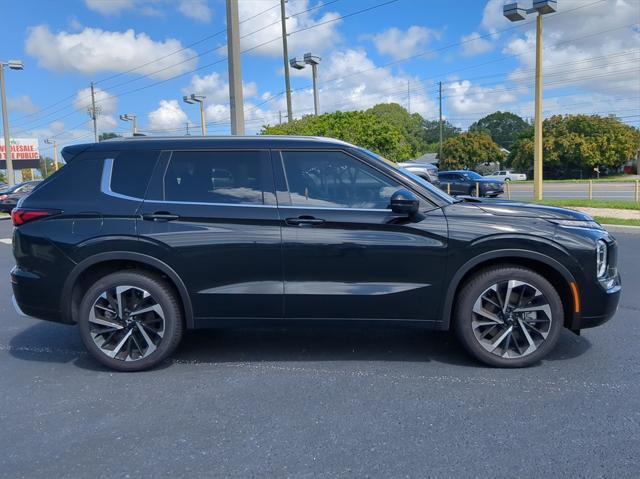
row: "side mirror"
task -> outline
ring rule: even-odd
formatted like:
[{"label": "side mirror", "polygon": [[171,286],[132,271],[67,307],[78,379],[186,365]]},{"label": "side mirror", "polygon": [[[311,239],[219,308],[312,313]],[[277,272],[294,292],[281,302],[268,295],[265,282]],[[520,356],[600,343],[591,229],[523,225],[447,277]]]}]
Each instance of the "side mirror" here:
[{"label": "side mirror", "polygon": [[390,199],[390,208],[395,213],[411,216],[419,212],[419,200],[411,191],[404,189],[399,189],[393,193]]}]

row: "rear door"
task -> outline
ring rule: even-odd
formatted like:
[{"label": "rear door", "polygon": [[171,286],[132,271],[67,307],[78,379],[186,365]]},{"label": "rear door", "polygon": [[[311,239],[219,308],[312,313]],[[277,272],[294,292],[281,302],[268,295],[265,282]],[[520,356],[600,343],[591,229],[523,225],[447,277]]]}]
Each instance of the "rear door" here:
[{"label": "rear door", "polygon": [[318,150],[314,151],[288,150],[274,155],[279,208],[282,221],[284,275],[285,279],[285,317],[296,319],[378,319],[433,320],[437,318],[444,272],[447,226],[443,213],[425,200],[422,214],[410,221],[403,215],[394,214],[388,207],[392,193],[406,186],[363,161],[343,151]]},{"label": "rear door", "polygon": [[190,294],[196,319],[206,326],[206,319],[282,318],[283,289],[280,230],[269,150],[197,150],[192,151],[173,151],[155,173],[151,188],[141,210],[140,235],[182,278]]}]

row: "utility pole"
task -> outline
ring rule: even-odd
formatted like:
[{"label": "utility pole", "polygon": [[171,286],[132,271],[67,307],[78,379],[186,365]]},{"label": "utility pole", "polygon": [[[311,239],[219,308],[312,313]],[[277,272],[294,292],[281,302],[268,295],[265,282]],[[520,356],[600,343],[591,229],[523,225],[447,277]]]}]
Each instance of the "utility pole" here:
[{"label": "utility pole", "polygon": [[411,81],[407,80],[407,99],[408,109],[408,113],[411,114],[411,105],[410,86],[410,82]]},{"label": "utility pole", "polygon": [[282,122],[282,111],[280,110],[278,111],[279,117],[279,123],[281,126]]},{"label": "utility pole", "polygon": [[442,83],[440,80],[439,85],[439,152],[438,156],[439,162],[442,161],[442,155],[443,135],[443,131],[442,108]]},{"label": "utility pole", "polygon": [[538,14],[536,20],[536,52],[535,87],[535,109],[534,132],[534,199],[540,201],[543,196],[543,153],[542,130],[542,15]]},{"label": "utility pole", "polygon": [[227,16],[227,34],[228,56],[229,86],[231,127],[231,135],[244,135],[245,131],[244,124],[242,77],[240,58],[239,23],[238,0],[226,0]]},{"label": "utility pole", "polygon": [[190,136],[189,128],[189,124],[187,121],[186,123],[186,136]]},{"label": "utility pole", "polygon": [[97,114],[95,100],[95,93],[94,84],[95,83],[91,82],[91,97],[92,105],[90,111],[90,116],[93,122],[94,140],[97,144],[98,141],[97,124]]},{"label": "utility pole", "polygon": [[0,101],[2,105],[2,117],[4,133],[4,140],[5,156],[7,176],[7,181],[9,186],[13,186],[15,183],[15,179],[12,161],[12,157],[8,119],[8,107],[6,99],[4,73],[4,64],[0,63],[0,90],[1,96]]},{"label": "utility pole", "polygon": [[[46,144],[50,144],[53,145],[53,153],[54,167],[54,171],[58,171],[59,167],[58,158],[58,154],[57,141],[52,139],[48,139],[44,140]],[[46,167],[46,158],[45,160],[45,169]]]},{"label": "utility pole", "polygon": [[286,19],[285,4],[286,0],[280,0],[281,4],[281,21],[282,27],[283,49],[284,68],[285,80],[287,111],[288,122],[293,122],[292,110],[291,91],[289,73],[289,66],[288,51],[287,36]]}]

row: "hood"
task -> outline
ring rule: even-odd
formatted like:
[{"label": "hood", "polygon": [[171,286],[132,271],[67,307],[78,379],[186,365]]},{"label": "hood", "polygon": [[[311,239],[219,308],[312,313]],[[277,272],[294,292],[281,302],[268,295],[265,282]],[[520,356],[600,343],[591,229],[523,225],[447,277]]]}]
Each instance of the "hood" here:
[{"label": "hood", "polygon": [[546,219],[558,219],[575,220],[592,221],[592,218],[587,214],[568,209],[506,200],[478,198],[474,198],[465,200],[473,203],[484,211],[491,214],[498,216],[528,217]]}]

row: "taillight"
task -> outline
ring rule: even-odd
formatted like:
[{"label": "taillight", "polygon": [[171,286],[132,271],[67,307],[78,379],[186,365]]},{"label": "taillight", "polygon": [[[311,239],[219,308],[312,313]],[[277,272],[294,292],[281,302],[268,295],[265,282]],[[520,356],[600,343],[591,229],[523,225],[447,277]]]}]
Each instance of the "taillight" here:
[{"label": "taillight", "polygon": [[17,227],[29,222],[39,219],[52,216],[61,213],[57,210],[40,210],[20,208],[16,208],[12,210],[11,214],[13,225]]}]

